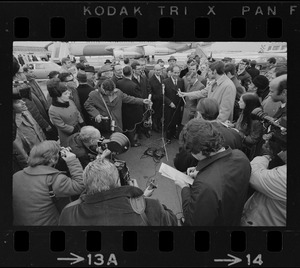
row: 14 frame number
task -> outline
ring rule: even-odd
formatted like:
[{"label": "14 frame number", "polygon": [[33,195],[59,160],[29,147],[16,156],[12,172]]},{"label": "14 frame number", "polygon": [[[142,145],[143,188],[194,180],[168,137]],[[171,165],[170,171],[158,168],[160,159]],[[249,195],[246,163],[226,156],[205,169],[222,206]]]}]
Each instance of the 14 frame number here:
[{"label": "14 frame number", "polygon": [[[262,254],[258,254],[255,258],[254,260],[253,258],[252,264],[257,264],[261,266],[263,263],[262,258]],[[251,265],[251,255],[249,254],[246,255],[247,259],[247,264],[250,265]]]}]

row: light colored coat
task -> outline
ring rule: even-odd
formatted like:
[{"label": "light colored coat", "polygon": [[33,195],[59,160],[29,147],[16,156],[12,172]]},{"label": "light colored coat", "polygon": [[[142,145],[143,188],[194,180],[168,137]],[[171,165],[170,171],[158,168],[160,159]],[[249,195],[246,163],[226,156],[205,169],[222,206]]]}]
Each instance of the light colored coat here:
[{"label": "light colored coat", "polygon": [[200,91],[191,92],[188,96],[191,99],[205,97],[213,98],[216,99],[219,105],[219,114],[218,118],[221,122],[225,122],[227,120],[232,121],[233,117],[233,111],[236,94],[236,88],[234,84],[226,75],[222,75],[218,80],[209,84],[205,88]]},{"label": "light colored coat", "polygon": [[[57,169],[49,166],[40,165],[35,167],[27,167],[13,175],[13,212],[14,216],[13,225],[37,226],[51,226],[58,225],[59,213],[55,205],[49,195],[48,183],[51,183],[51,178],[47,175],[54,175],[59,172]],[[68,197],[81,194],[85,187],[83,183],[82,176],[83,170],[78,158],[72,159],[66,162],[72,177],[70,178],[63,174],[58,175],[52,183],[53,190],[57,198],[58,197]]]},{"label": "light colored coat", "polygon": [[67,138],[71,135],[73,131],[75,126],[80,123],[83,123],[83,120],[80,114],[80,113],[72,100],[69,100],[70,105],[66,108],[67,107],[58,107],[51,105],[49,109],[49,116],[51,121],[53,125],[57,127],[60,140],[60,145],[63,146],[67,146]]},{"label": "light colored coat", "polygon": [[233,119],[233,111],[236,94],[236,88],[234,84],[226,75],[222,75],[212,86],[208,91],[208,96],[209,98],[213,98],[217,100],[219,104],[219,114],[218,118],[221,122],[225,122],[227,120],[232,121]]},{"label": "light colored coat", "polygon": [[268,169],[269,162],[267,158],[263,156],[257,156],[251,162],[252,173],[251,171],[250,185],[257,191],[248,199],[245,205],[241,224],[244,226],[286,226],[286,189],[287,169],[287,165],[279,166],[272,169]]}]

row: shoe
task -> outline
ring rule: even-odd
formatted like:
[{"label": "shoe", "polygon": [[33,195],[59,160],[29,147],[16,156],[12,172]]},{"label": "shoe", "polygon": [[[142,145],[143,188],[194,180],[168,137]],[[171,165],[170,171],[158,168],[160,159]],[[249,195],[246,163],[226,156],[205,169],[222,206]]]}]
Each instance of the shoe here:
[{"label": "shoe", "polygon": [[140,145],[142,144],[137,142],[133,144],[132,147],[137,147],[142,146]]}]

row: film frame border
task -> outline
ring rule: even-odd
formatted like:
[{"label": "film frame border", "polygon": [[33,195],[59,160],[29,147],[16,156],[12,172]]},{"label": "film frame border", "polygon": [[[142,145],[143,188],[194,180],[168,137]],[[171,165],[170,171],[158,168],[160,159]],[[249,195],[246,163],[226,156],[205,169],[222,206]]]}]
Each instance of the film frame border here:
[{"label": "film frame border", "polygon": [[[86,38],[85,20],[90,16],[83,15],[83,10],[84,3],[59,3],[59,7],[66,6],[59,10],[51,3],[31,3],[29,8],[28,3],[6,3],[6,8],[2,10],[0,20],[3,27],[1,34],[2,43],[0,52],[3,59],[10,62],[12,47],[12,41],[41,41],[45,40],[64,41],[179,41],[285,41],[288,45],[288,55],[289,77],[297,77],[294,67],[299,59],[299,46],[297,46],[297,37],[299,37],[299,23],[294,16],[289,14],[292,5],[297,7],[295,13],[299,12],[299,2],[241,2],[231,2],[231,9],[225,8],[225,2],[178,2],[170,3],[157,1],[148,3],[138,2],[123,3],[119,2],[104,2],[98,3],[88,2],[90,6],[114,6],[119,10],[125,5],[130,18],[130,11],[134,10],[134,6],[140,6],[148,12],[137,18],[137,37],[123,37],[122,23],[127,14],[113,16],[103,15],[94,17],[101,18],[101,38]],[[266,266],[299,265],[299,259],[291,259],[300,248],[299,241],[299,220],[296,216],[299,209],[299,198],[297,201],[297,191],[300,183],[289,178],[288,182],[287,221],[287,227],[283,228],[203,228],[189,227],[169,228],[165,227],[157,228],[118,227],[84,228],[86,231],[90,230],[95,231],[100,228],[102,245],[108,244],[107,248],[99,250],[105,258],[111,252],[116,252],[116,257],[120,266],[163,265],[170,265],[170,261],[177,266],[202,266],[206,265],[211,266],[217,265],[212,259],[225,257],[228,253],[236,256],[245,255],[230,250],[230,231],[242,231],[246,233],[248,250],[252,255],[261,252],[266,255],[264,262]],[[60,266],[49,249],[49,236],[53,230],[65,231],[67,250],[79,255],[83,252],[88,253],[83,248],[86,233],[81,232],[82,228],[54,228],[32,227],[28,228],[12,227],[10,223],[12,218],[11,205],[11,196],[7,191],[2,198],[1,206],[4,210],[4,217],[1,222],[1,248],[4,264],[18,263],[18,258],[23,257],[22,261],[33,266],[51,262],[54,266]],[[138,243],[138,249],[143,251],[135,253],[137,258],[132,261],[133,252],[125,253],[120,246],[123,231],[136,231],[139,242],[149,238],[151,242],[147,245]],[[184,243],[186,237],[195,238],[196,231],[209,231],[211,245],[208,252],[199,254],[196,250],[186,251],[191,248],[191,242]],[[157,247],[157,235],[155,239],[152,234],[170,230],[173,234],[174,242],[173,251],[162,253],[156,249],[152,257],[153,247]],[[266,21],[274,16],[267,6],[276,6],[277,18],[282,19],[282,36],[278,38],[273,38],[266,36],[267,30]],[[29,231],[29,252],[23,253],[10,252],[15,232],[25,230]],[[282,235],[283,249],[279,252],[273,254],[266,251],[266,234],[270,231],[279,231]],[[49,20],[53,17],[66,17],[66,35],[62,38],[50,38]],[[172,18],[174,25],[174,36],[164,38],[158,35],[158,24],[145,23],[153,20],[153,16],[157,19]],[[14,38],[13,21],[15,17],[29,17],[29,36],[25,38]],[[234,38],[230,36],[230,22],[232,18],[246,18],[246,33],[245,37]],[[209,18],[210,32],[207,38],[199,38],[195,36],[195,28],[190,26],[199,17]],[[11,109],[10,94],[5,94],[2,98],[0,106],[2,113]],[[288,138],[293,142],[297,141],[294,129],[297,122],[293,115],[289,121],[289,126],[292,130]],[[288,170],[289,177],[296,178],[297,165],[290,161]],[[11,139],[8,131],[0,133],[2,142]],[[298,114],[295,105],[290,105],[288,109],[289,114]],[[5,167],[10,167],[11,157],[2,158]],[[167,14],[167,10],[171,11],[171,6],[178,6],[178,13]],[[296,88],[299,86],[299,81],[292,79],[288,81]],[[30,254],[34,250],[40,256],[39,260],[34,259]],[[243,6],[247,6],[250,10],[243,16],[241,12]],[[9,170],[1,168],[1,173],[4,177],[9,175]],[[3,187],[11,188],[11,182],[1,181]],[[8,142],[2,146],[5,152],[11,151]],[[3,83],[7,87],[11,87],[11,80],[6,78]],[[11,130],[9,118],[5,122],[6,129]],[[292,100],[297,100],[297,92],[291,92]],[[10,68],[5,68],[4,73],[10,78]],[[112,236],[118,243],[117,248],[115,243],[108,242]],[[157,9],[159,5],[165,6],[163,15],[160,14],[161,8]],[[220,31],[220,25],[227,25],[227,30]],[[207,14],[213,5],[215,14]],[[293,158],[295,154],[294,148],[289,146]],[[260,6],[263,14],[255,14]],[[164,263],[159,263],[155,260],[162,261],[161,258],[166,258]],[[57,253],[53,254],[66,256],[66,251],[62,254]],[[189,258],[190,262],[184,261],[185,256]],[[44,240],[41,247],[40,242],[42,236]],[[150,254],[140,254],[149,250]],[[77,22],[73,20],[74,16],[78,18]],[[189,15],[184,14],[186,8]],[[222,16],[222,10],[227,11]],[[225,242],[225,252],[224,246],[221,242]],[[48,251],[43,254],[41,250]],[[35,14],[37,9],[40,14]]]}]

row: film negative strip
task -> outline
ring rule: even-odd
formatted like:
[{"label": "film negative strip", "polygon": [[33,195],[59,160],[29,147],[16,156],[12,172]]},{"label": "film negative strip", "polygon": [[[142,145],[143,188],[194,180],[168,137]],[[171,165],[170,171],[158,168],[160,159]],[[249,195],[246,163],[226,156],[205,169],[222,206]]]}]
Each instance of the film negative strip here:
[{"label": "film negative strip", "polygon": [[[300,23],[299,19],[300,1],[231,2],[211,1],[203,2],[195,1],[175,2],[159,1],[137,2],[133,1],[123,2],[106,1],[96,2],[10,2],[0,2],[0,50],[3,66],[2,92],[0,102],[2,125],[0,133],[1,137],[1,215],[0,266],[137,266],[157,266],[216,267],[239,266],[274,267],[283,266],[294,267],[300,265],[300,227],[299,215],[300,207],[298,169],[298,119],[299,81],[297,73],[300,56]],[[262,216],[269,226],[245,226],[229,221],[234,226],[227,226],[224,222],[199,220],[200,224],[187,224],[187,211],[181,207],[189,205],[181,203],[185,192],[168,179],[159,177],[158,188],[152,198],[171,209],[178,220],[172,226],[163,218],[154,220],[155,224],[138,224],[117,225],[119,218],[110,218],[109,209],[102,224],[77,224],[80,226],[64,226],[56,224],[18,224],[14,213],[17,188],[13,187],[13,173],[12,134],[13,110],[11,89],[14,72],[11,62],[12,54],[36,71],[36,62],[59,62],[68,55],[70,61],[101,56],[100,74],[105,59],[145,58],[147,66],[154,66],[161,57],[167,66],[169,61],[176,57],[186,64],[189,55],[204,57],[211,61],[225,61],[226,57],[240,61],[247,59],[256,60],[262,72],[271,54],[279,62],[289,67],[289,105],[287,110],[289,115],[289,155],[288,176],[277,182],[275,178],[269,176],[265,190],[265,200]],[[145,188],[151,179],[159,175],[158,165],[140,158],[135,150],[128,164],[132,176],[138,176],[140,185]],[[172,166],[175,149],[166,149],[170,159],[164,162]],[[45,215],[39,214],[38,218],[29,218],[29,222],[41,222]],[[34,198],[23,189],[22,200]],[[20,209],[24,218],[34,211]],[[100,53],[102,43],[106,44],[106,54]],[[209,211],[211,207],[209,200],[203,199]],[[216,212],[220,218],[221,208],[218,202]],[[110,224],[104,224],[108,218],[116,220]],[[284,224],[279,218],[286,214]],[[151,166],[151,170],[143,169],[146,165]],[[190,206],[191,212],[197,208]],[[196,219],[201,219],[202,215],[197,215]],[[234,198],[232,205],[239,200]],[[283,171],[274,169],[274,173]],[[52,51],[47,50],[52,45]],[[281,108],[286,106],[281,102]]]}]

